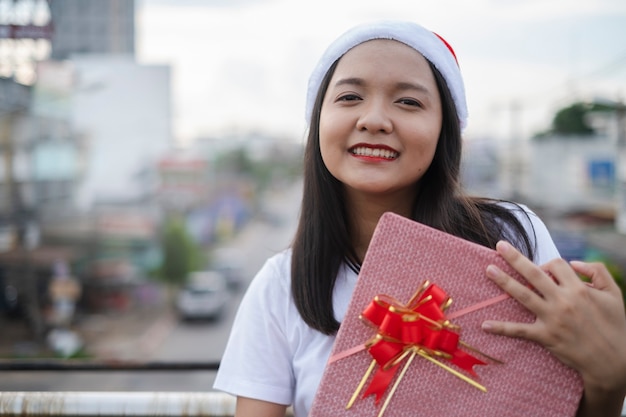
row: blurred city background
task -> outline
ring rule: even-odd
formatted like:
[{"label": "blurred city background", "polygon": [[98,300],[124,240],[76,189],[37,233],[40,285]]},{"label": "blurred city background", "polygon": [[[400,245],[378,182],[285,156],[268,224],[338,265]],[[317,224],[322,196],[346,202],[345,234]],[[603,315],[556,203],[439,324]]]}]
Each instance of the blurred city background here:
[{"label": "blurred city background", "polygon": [[[324,45],[356,20],[400,15],[396,6],[359,2],[359,14],[337,10],[329,2],[157,0],[0,0],[0,349],[0,358],[9,360],[59,358],[219,362],[240,296],[265,259],[289,245],[299,210],[301,162],[305,127],[303,118],[306,78]],[[492,1],[472,2],[475,14],[487,15],[492,21],[467,16],[464,4],[447,19],[441,5],[397,2],[409,11],[401,16],[450,33],[468,82],[468,95],[488,97],[470,103],[470,124],[464,150],[463,183],[471,193],[523,202],[544,218],[564,258],[605,261],[623,289],[626,264],[626,7],[622,1],[510,1],[505,8]],[[211,390],[212,373],[122,373],[3,373],[0,390],[175,390],[182,391]],[[329,20],[304,23],[313,7]],[[566,63],[562,73],[549,66],[557,55]],[[471,24],[461,30],[455,22],[464,15]],[[283,10],[282,18],[273,23],[265,18]],[[276,49],[277,37],[294,42]],[[528,60],[532,65],[521,68],[515,59]],[[229,58],[221,58],[223,50],[235,53]],[[526,55],[514,59],[518,47]],[[486,35],[489,24],[497,36]],[[261,56],[272,64],[260,65]],[[307,30],[295,33],[298,24]]]}]

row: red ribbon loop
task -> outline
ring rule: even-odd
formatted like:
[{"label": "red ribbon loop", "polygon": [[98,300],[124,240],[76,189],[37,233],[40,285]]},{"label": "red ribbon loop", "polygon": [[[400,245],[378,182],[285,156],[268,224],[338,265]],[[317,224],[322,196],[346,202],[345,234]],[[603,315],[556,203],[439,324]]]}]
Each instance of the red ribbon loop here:
[{"label": "red ribbon loop", "polygon": [[473,366],[487,364],[459,348],[460,334],[450,326],[444,311],[450,300],[446,292],[436,285],[427,283],[419,293],[405,306],[390,298],[382,295],[378,296],[362,311],[361,318],[377,328],[377,334],[368,345],[368,351],[379,366],[363,396],[376,395],[376,403],[378,403],[394,377],[400,363],[409,351],[420,351],[447,360],[472,375],[476,376]]}]

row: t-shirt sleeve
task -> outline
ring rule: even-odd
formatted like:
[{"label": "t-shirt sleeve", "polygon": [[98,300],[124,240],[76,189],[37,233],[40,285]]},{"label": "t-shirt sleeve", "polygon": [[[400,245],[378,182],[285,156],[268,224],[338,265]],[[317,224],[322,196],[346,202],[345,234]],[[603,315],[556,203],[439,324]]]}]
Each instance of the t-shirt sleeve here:
[{"label": "t-shirt sleeve", "polygon": [[291,357],[286,335],[286,327],[287,304],[290,299],[288,279],[285,275],[284,267],[270,259],[264,265],[252,281],[242,300],[234,320],[230,335],[214,384],[213,388],[237,396],[242,396],[287,405],[292,403],[294,381]]}]

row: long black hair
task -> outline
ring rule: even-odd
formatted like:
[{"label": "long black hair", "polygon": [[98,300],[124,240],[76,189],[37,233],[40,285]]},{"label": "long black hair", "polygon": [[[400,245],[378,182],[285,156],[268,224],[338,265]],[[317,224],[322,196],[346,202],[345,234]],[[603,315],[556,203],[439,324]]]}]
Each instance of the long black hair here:
[{"label": "long black hair", "polygon": [[[304,155],[303,194],[299,221],[292,246],[291,281],[292,296],[302,319],[311,327],[325,334],[335,334],[339,327],[333,311],[333,290],[339,269],[343,262],[360,262],[352,245],[352,238],[345,201],[343,184],[328,171],[321,157],[319,138],[319,124],[322,101],[338,62],[337,60],[329,69],[320,86],[312,112]],[[416,190],[412,214],[413,220],[493,249],[498,240],[507,239],[532,260],[534,250],[531,240],[523,226],[511,211],[499,204],[500,200],[471,197],[463,193],[459,181],[462,149],[462,138],[455,105],[444,79],[437,69],[429,62],[441,97],[442,109],[442,127],[433,161],[421,179]]]}]

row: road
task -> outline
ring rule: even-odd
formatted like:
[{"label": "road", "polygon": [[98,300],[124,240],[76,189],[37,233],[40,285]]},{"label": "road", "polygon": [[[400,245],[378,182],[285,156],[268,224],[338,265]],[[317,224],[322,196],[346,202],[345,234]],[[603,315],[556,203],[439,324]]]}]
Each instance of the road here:
[{"label": "road", "polygon": [[[275,220],[271,222],[254,222],[248,226],[230,247],[235,248],[246,260],[243,273],[250,280],[260,268],[266,259],[287,246],[293,234],[300,197],[299,187],[276,195],[268,200],[267,210]],[[236,311],[244,291],[234,293],[225,317],[218,323],[202,322],[178,322],[168,337],[155,353],[155,360],[176,361],[182,360],[195,361],[219,360],[222,356]],[[212,387],[215,372],[170,372],[164,379],[146,381],[145,385],[149,386],[148,390],[161,391],[184,391],[205,390]]]},{"label": "road", "polygon": [[[37,372],[4,372],[0,381],[0,391],[163,391],[182,392],[205,391],[211,390],[215,373],[210,371],[111,371]],[[293,233],[300,203],[300,186],[293,186],[286,189],[274,191],[267,198],[264,211],[271,214],[271,220],[254,220],[227,246],[237,250],[245,261],[242,266],[244,279],[249,282],[268,257],[288,246]],[[246,281],[242,289],[234,292],[227,312],[218,322],[180,322],[173,318],[161,325],[161,334],[151,347],[150,354],[145,360],[162,361],[219,361],[225,347],[235,313],[246,286]]]}]

